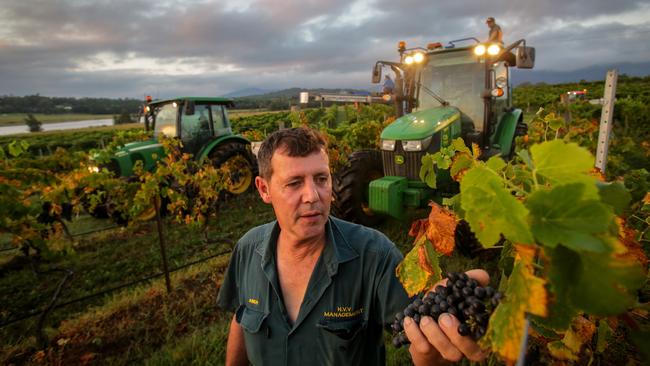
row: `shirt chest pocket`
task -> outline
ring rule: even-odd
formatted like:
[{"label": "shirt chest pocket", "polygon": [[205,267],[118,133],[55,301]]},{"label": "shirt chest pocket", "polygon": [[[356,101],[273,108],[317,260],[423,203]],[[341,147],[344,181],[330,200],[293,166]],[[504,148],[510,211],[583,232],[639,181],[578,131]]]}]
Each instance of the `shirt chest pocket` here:
[{"label": "shirt chest pocket", "polygon": [[237,321],[243,330],[246,348],[247,357],[252,364],[263,364],[265,359],[272,357],[271,353],[273,348],[268,346],[269,342],[269,328],[267,321],[268,314],[264,312],[255,310],[242,305],[237,311]]},{"label": "shirt chest pocket", "polygon": [[354,319],[325,319],[320,321],[317,325],[319,332],[319,351],[321,358],[325,364],[343,364],[352,359],[358,359],[353,353],[363,352],[364,346],[364,341],[367,325],[366,321],[361,317]]},{"label": "shirt chest pocket", "polygon": [[[237,320],[242,328],[248,333],[252,334],[256,334],[262,331],[264,321],[268,314],[264,312],[248,308],[244,304],[237,310]],[[265,334],[266,336],[266,332],[261,332]]]}]

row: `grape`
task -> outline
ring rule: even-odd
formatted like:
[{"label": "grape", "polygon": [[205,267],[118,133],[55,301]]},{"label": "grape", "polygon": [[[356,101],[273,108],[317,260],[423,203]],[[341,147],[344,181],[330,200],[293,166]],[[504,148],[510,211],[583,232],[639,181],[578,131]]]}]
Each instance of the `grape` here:
[{"label": "grape", "polygon": [[469,335],[470,331],[470,329],[468,325],[464,323],[461,323],[458,327],[457,331],[461,336],[465,336]]},{"label": "grape", "polygon": [[457,330],[461,336],[469,336],[476,340],[485,335],[490,316],[503,297],[503,293],[495,291],[491,286],[482,287],[476,280],[470,278],[464,273],[449,272],[446,274],[447,280],[447,286],[439,285],[432,291],[428,292],[423,296],[418,296],[401,312],[397,313],[391,327],[393,334],[392,344],[397,348],[410,343],[404,332],[404,327],[403,323],[406,316],[411,317],[418,325],[423,316],[430,316],[437,321],[440,315],[446,312],[456,317],[460,323]]}]

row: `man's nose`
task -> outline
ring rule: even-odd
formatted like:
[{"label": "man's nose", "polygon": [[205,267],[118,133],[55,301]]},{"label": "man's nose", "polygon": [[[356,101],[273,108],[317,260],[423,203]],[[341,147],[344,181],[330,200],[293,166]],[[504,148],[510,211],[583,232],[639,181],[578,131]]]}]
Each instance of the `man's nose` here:
[{"label": "man's nose", "polygon": [[307,179],[305,184],[303,188],[302,196],[303,202],[308,203],[310,203],[318,201],[319,197],[319,193],[318,192],[316,183],[311,179]]}]

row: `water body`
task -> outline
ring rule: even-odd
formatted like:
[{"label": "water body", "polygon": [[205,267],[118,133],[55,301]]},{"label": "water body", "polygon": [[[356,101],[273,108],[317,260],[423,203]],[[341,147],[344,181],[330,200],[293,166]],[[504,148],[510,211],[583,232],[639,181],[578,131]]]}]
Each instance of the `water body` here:
[{"label": "water body", "polygon": [[[43,123],[41,128],[45,131],[49,131],[72,129],[76,129],[89,127],[108,126],[113,126],[113,119],[99,119],[97,120],[88,120],[64,122],[50,123]],[[0,135],[7,135],[23,133],[28,133],[30,129],[25,125],[17,125],[15,126],[8,126],[0,127]]]}]

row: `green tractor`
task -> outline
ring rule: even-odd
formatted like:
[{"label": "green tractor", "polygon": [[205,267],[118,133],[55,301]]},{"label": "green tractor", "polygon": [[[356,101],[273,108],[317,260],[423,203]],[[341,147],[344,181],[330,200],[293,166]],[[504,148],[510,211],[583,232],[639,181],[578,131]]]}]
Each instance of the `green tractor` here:
[{"label": "green tractor", "polygon": [[[111,158],[107,164],[92,169],[106,168],[117,176],[126,178],[133,177],[136,162],[141,161],[145,170],[155,170],[157,160],[164,156],[163,146],[158,140],[159,135],[181,139],[183,152],[190,153],[198,162],[203,163],[208,161],[216,167],[228,166],[229,175],[224,194],[232,196],[242,194],[251,188],[258,170],[256,159],[252,153],[250,141],[241,136],[233,134],[228,115],[227,108],[233,106],[232,99],[212,97],[182,97],[153,101],[148,96],[144,108],[144,121],[147,132],[153,130],[153,139],[146,141],[129,143],[120,148]],[[94,216],[103,217],[108,215],[106,208],[100,207],[93,212]]]},{"label": "green tractor", "polygon": [[419,178],[422,156],[432,154],[451,144],[452,140],[461,137],[469,148],[473,143],[480,147],[482,160],[498,154],[507,160],[513,156],[516,137],[528,133],[521,109],[513,108],[509,67],[529,69],[534,67],[534,48],[525,46],[525,40],[520,40],[508,46],[482,43],[473,37],[449,42],[444,48],[440,43],[433,43],[424,48],[420,47],[407,49],[403,41],[398,46],[400,62],[378,61],[373,68],[372,83],[380,83],[383,66],[389,66],[395,74],[395,87],[393,93],[384,97],[395,102],[398,118],[381,132],[381,150],[364,150],[353,153],[349,158],[349,164],[335,176],[333,211],[338,217],[368,225],[375,225],[387,216],[402,218],[406,207],[425,207],[430,200],[438,200],[457,189],[445,171],[437,171],[438,180],[446,184],[439,184],[437,191],[430,188]]}]

